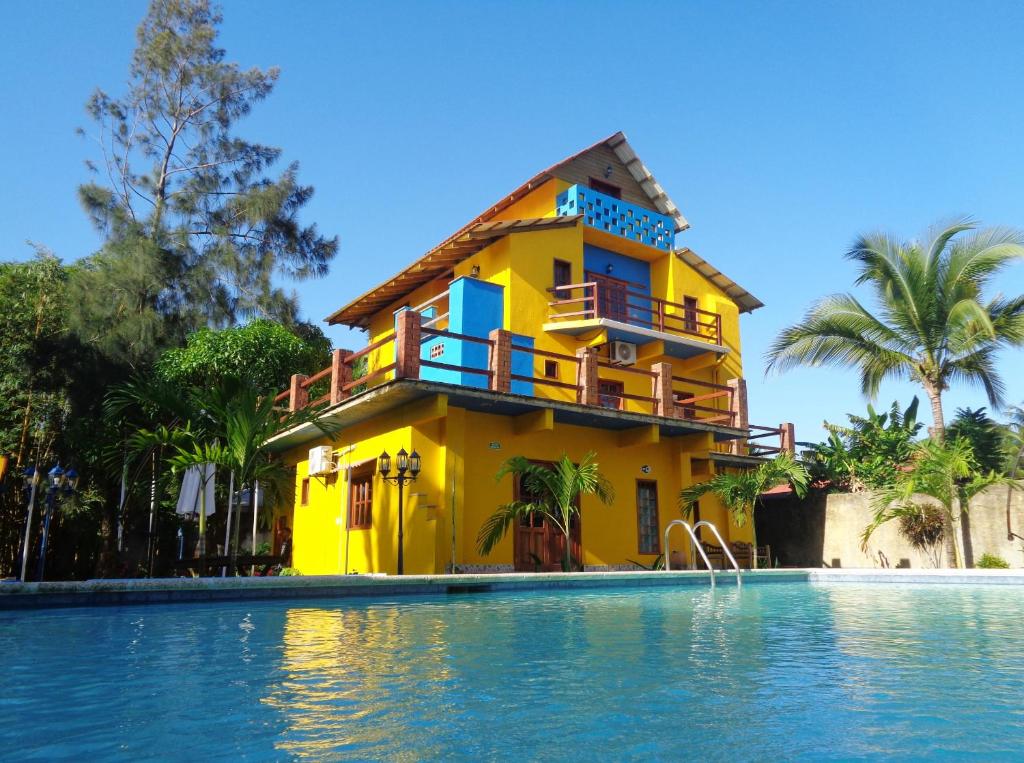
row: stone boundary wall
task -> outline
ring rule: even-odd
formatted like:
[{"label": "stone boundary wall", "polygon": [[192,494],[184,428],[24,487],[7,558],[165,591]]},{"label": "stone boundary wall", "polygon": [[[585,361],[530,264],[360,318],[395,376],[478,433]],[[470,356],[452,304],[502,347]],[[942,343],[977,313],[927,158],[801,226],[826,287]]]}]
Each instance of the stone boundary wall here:
[{"label": "stone boundary wall", "polygon": [[[817,490],[802,501],[789,497],[766,500],[757,510],[757,530],[759,543],[770,545],[781,566],[794,567],[898,568],[929,569],[946,566],[941,547],[935,555],[916,549],[898,532],[898,521],[889,522],[875,531],[866,551],[861,550],[861,534],[873,517],[870,493],[825,493]],[[992,487],[971,500],[970,509],[960,529],[965,559],[970,567],[986,552],[1001,557],[1013,568],[1024,568],[1024,539],[1007,537],[1007,498],[1009,494],[1011,526],[1014,533],[1024,536],[1024,482],[1017,489],[1001,486]]]}]

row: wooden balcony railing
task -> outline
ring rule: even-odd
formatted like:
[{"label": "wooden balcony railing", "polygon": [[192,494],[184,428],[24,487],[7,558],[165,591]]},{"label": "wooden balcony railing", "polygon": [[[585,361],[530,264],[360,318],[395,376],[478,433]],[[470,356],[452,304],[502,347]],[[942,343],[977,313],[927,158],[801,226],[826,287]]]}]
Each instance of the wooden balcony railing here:
[{"label": "wooden balcony railing", "polygon": [[[654,363],[650,369],[613,364],[601,359],[594,348],[582,348],[572,355],[534,348],[520,342],[507,330],[494,330],[486,338],[430,327],[414,309],[398,313],[395,331],[356,352],[335,350],[331,366],[310,376],[292,375],[290,386],[275,397],[276,402],[286,404],[290,412],[311,405],[337,404],[375,383],[383,382],[391,372],[396,379],[420,379],[422,367],[482,376],[487,381],[481,385],[498,392],[512,393],[514,381],[536,386],[568,390],[570,400],[585,405],[623,410],[742,429],[745,415],[738,407],[745,398],[735,393],[742,380],[723,385],[673,375],[671,363]],[[429,337],[442,337],[449,340],[484,345],[487,349],[486,365],[459,365],[421,357],[422,342]],[[576,370],[571,381],[547,376],[535,370],[529,374],[513,372],[512,353],[531,355],[535,360],[529,368],[543,369],[545,359],[569,364]],[[356,376],[357,361],[391,344],[394,348],[394,360]],[[625,391],[624,379],[638,376],[648,379],[650,395]],[[314,386],[327,391],[312,400],[309,392]],[[702,388],[697,395],[690,390]]]},{"label": "wooden balcony railing", "polygon": [[722,341],[722,315],[690,305],[681,304],[658,298],[635,290],[624,282],[588,274],[588,282],[554,287],[548,290],[556,298],[549,302],[549,322],[557,322],[603,318],[660,332],[698,339],[720,345]]}]

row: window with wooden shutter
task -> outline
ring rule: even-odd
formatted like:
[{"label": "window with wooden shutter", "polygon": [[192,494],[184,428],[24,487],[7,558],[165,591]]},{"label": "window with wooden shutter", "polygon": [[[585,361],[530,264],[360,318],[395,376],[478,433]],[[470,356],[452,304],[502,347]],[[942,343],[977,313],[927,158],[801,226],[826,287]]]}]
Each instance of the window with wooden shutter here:
[{"label": "window with wooden shutter", "polygon": [[352,474],[350,487],[349,522],[349,529],[363,529],[370,528],[372,524],[372,515],[373,473],[372,469],[354,473]]},{"label": "window with wooden shutter", "polygon": [[661,554],[660,545],[658,508],[657,497],[657,482],[652,480],[637,480],[637,487],[638,549],[640,554]]}]

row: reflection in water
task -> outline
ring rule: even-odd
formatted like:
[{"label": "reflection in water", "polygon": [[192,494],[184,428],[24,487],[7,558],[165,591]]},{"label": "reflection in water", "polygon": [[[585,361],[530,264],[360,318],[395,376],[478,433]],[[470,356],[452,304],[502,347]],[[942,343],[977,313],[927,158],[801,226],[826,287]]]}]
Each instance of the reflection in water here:
[{"label": "reflection in water", "polygon": [[541,759],[582,757],[604,759],[795,759],[948,756],[969,751],[990,758],[1019,754],[1024,732],[1024,629],[1020,628],[1024,590],[1006,587],[769,584],[732,586],[474,595],[369,603],[364,601],[224,604],[0,614],[0,702],[11,723],[0,724],[0,746],[6,757],[48,759],[74,756],[131,761],[164,753],[180,759]]}]

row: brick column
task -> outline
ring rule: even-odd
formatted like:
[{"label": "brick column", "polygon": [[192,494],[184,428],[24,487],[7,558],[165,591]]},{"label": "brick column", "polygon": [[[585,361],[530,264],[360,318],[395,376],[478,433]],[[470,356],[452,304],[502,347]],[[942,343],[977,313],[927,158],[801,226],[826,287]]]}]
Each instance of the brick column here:
[{"label": "brick column", "polygon": [[347,357],[352,352],[344,349],[337,349],[332,352],[330,399],[330,404],[335,404],[350,396],[350,392],[344,391],[344,386],[352,380],[352,369],[350,364],[345,362]]},{"label": "brick column", "polygon": [[598,359],[597,355],[593,348],[581,348],[575,352],[579,359],[577,384],[579,389],[579,402],[584,405],[599,406],[599,392]]},{"label": "brick column", "polygon": [[655,399],[655,415],[676,419],[677,415],[672,384],[672,365],[666,362],[652,363],[651,370],[657,375],[652,378],[652,395]]},{"label": "brick column", "polygon": [[395,379],[408,378],[419,379],[419,371],[421,344],[421,315],[409,308],[396,313],[395,348]]},{"label": "brick column", "polygon": [[[747,388],[745,379],[739,378],[733,378],[725,382],[731,391],[730,398],[731,426],[744,430],[749,430]],[[732,440],[732,452],[736,455],[746,455],[745,441],[741,439]]]},{"label": "brick column", "polygon": [[488,338],[491,343],[489,350],[488,369],[492,372],[489,381],[489,388],[494,391],[507,393],[511,391],[511,381],[512,337],[511,332],[503,329],[496,329],[489,332]]},{"label": "brick column", "polygon": [[796,451],[795,434],[795,428],[793,423],[784,423],[780,425],[780,447],[782,452],[787,453],[794,456]]},{"label": "brick column", "polygon": [[291,377],[289,393],[289,411],[293,412],[304,408],[308,403],[308,390],[300,385],[309,377],[299,374],[293,374]]}]

